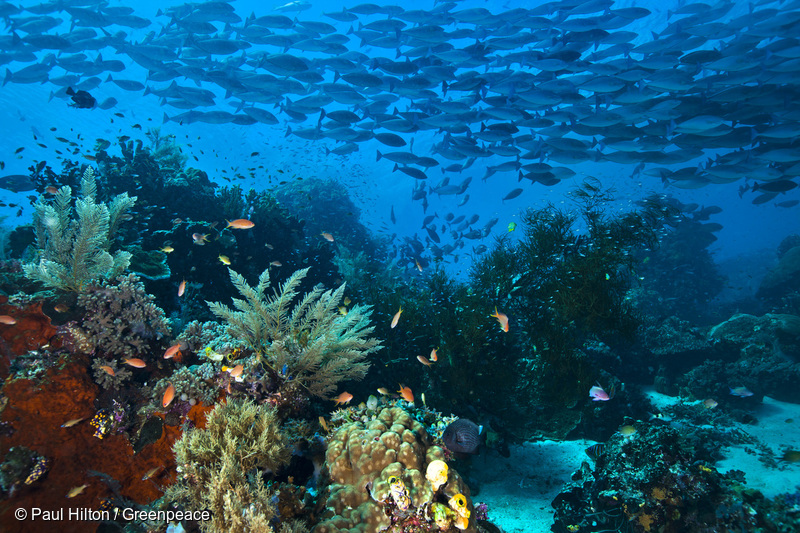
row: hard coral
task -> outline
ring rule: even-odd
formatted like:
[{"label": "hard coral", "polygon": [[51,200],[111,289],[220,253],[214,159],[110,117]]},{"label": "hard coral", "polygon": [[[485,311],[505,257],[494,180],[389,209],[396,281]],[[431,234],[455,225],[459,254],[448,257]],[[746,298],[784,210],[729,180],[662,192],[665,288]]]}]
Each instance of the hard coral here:
[{"label": "hard coral", "polygon": [[[449,468],[448,481],[435,492],[425,477],[426,465],[444,458],[443,449],[430,445],[430,439],[424,427],[400,407],[388,407],[380,411],[374,419],[368,422],[355,421],[344,425],[330,438],[326,461],[332,481],[326,501],[328,516],[314,528],[314,533],[354,532],[403,531],[412,524],[415,531],[435,530],[435,518],[431,508],[434,503],[445,504],[455,497],[463,494],[465,511],[472,512],[472,504],[469,489],[455,470]],[[476,532],[474,519],[465,519],[459,529]],[[444,530],[456,531],[453,519],[447,521]]]}]

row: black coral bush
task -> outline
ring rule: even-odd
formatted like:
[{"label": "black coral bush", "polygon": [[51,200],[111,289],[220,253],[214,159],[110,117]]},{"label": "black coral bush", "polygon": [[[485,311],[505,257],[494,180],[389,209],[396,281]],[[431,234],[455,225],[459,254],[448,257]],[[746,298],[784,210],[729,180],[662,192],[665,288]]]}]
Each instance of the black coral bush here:
[{"label": "black coral bush", "polygon": [[342,313],[338,309],[344,294],[345,284],[334,290],[325,290],[319,285],[296,301],[299,285],[310,269],[306,268],[293,273],[280,288],[271,295],[266,294],[269,284],[269,270],[264,270],[254,288],[242,276],[229,268],[232,282],[243,298],[233,298],[233,309],[220,303],[207,302],[212,312],[228,322],[228,333],[246,343],[248,347],[261,356],[262,361],[277,372],[299,382],[312,396],[325,397],[335,390],[340,381],[351,379],[363,379],[370,365],[365,360],[368,355],[380,348],[380,341],[369,336],[375,328],[370,325],[370,307],[357,305]]}]

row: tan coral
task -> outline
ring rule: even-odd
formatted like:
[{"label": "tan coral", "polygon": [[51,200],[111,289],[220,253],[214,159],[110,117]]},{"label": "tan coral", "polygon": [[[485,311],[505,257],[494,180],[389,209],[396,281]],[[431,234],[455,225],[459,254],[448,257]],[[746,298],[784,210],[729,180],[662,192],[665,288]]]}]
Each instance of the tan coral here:
[{"label": "tan coral", "polygon": [[[314,533],[360,532],[371,533],[386,530],[408,516],[422,516],[424,508],[432,503],[435,497],[447,500],[460,493],[465,495],[466,507],[471,508],[469,489],[454,469],[449,469],[447,483],[440,487],[442,496],[437,495],[424,475],[428,464],[444,458],[442,448],[430,445],[430,439],[424,427],[400,407],[386,407],[370,422],[353,422],[340,427],[331,437],[326,455],[326,461],[332,481],[326,501],[327,517],[314,529]],[[401,481],[410,502],[408,509],[400,509],[394,502],[390,480],[398,487]],[[466,531],[473,533],[477,529],[462,519]]]}]

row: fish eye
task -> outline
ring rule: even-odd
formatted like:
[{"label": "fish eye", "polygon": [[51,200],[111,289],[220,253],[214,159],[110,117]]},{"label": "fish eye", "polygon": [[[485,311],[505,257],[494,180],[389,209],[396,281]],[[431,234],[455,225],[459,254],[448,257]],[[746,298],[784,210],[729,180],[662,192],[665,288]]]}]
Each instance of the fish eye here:
[{"label": "fish eye", "polygon": [[396,476],[392,476],[388,478],[388,483],[390,484],[394,484],[398,482],[398,478]]}]

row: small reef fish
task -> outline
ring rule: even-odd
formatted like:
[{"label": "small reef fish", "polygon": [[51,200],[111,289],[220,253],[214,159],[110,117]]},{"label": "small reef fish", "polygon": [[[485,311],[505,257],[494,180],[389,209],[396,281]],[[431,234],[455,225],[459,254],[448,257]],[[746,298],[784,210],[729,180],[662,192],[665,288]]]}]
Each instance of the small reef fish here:
[{"label": "small reef fish", "polygon": [[388,396],[391,394],[389,390],[388,389],[384,387],[381,387],[376,389],[381,395]]},{"label": "small reef fish", "polygon": [[147,365],[146,364],[142,359],[136,358],[125,358],[127,359],[123,359],[123,363],[127,364],[129,366],[136,368],[143,368]]},{"label": "small reef fish", "polygon": [[326,433],[329,433],[329,429],[326,421],[324,417],[320,415],[318,420],[321,427],[323,428]]},{"label": "small reef fish", "polygon": [[507,316],[503,313],[498,312],[497,307],[495,307],[495,312],[489,316],[496,318],[500,324],[501,328],[504,332],[509,332],[509,320]]},{"label": "small reef fish", "polygon": [[169,406],[172,402],[175,396],[176,392],[174,385],[170,383],[164,393],[162,400],[162,406],[165,408]]},{"label": "small reef fish", "polygon": [[237,378],[241,376],[243,372],[243,365],[240,364],[233,367],[229,367],[225,366],[222,367],[222,371],[229,372],[230,376],[234,378]]},{"label": "small reef fish", "polygon": [[408,387],[407,387],[400,383],[400,388],[397,392],[400,394],[403,399],[411,403],[414,403],[414,396],[412,390]]},{"label": "small reef fish", "polygon": [[626,436],[630,436],[636,433],[637,431],[635,427],[631,425],[623,425],[618,430],[621,435]]},{"label": "small reef fish", "polygon": [[14,325],[18,321],[12,317],[8,315],[0,315],[0,324],[10,325]]},{"label": "small reef fish", "polygon": [[516,229],[517,225],[515,222],[512,222],[508,224],[508,232],[512,232]]},{"label": "small reef fish", "polygon": [[334,242],[334,238],[331,233],[323,232],[320,235],[326,240],[330,242]]},{"label": "small reef fish", "polygon": [[435,347],[431,352],[429,357],[430,361],[435,362],[439,361],[438,360],[437,350]]},{"label": "small reef fish", "polygon": [[596,461],[600,456],[602,456],[605,450],[605,445],[602,443],[598,443],[593,445],[586,448],[585,452],[589,458]]},{"label": "small reef fish", "polygon": [[270,264],[270,266],[279,267],[283,266],[281,265],[283,264],[279,261],[272,261]]},{"label": "small reef fish", "polygon": [[173,252],[174,250],[175,249],[171,246],[165,246],[161,248],[160,251],[168,254]]},{"label": "small reef fish", "polygon": [[796,450],[789,449],[786,450],[781,458],[781,460],[788,462],[797,463],[795,462],[800,462],[800,451]]},{"label": "small reef fish", "polygon": [[207,242],[209,242],[208,238],[208,234],[193,233],[192,235],[193,243],[197,245],[203,245]]},{"label": "small reef fish", "polygon": [[59,313],[66,313],[69,309],[68,305],[62,304],[57,304],[59,305],[54,306],[54,310]]},{"label": "small reef fish", "polygon": [[353,398],[352,394],[348,392],[344,392],[340,394],[340,395],[333,399],[333,400],[336,404],[336,405],[349,403]]},{"label": "small reef fish", "polygon": [[422,267],[419,262],[415,257],[415,261],[416,267],[421,273],[423,271],[423,267]]},{"label": "small reef fish", "polygon": [[85,485],[78,486],[71,489],[66,496],[68,498],[73,498],[81,494],[89,485],[90,484],[83,484]]},{"label": "small reef fish", "polygon": [[426,367],[430,367],[432,366],[432,362],[425,357],[420,355],[418,356],[417,357],[418,361],[424,365],[428,366]]},{"label": "small reef fish", "polygon": [[180,352],[181,344],[179,343],[169,347],[165,352],[163,356],[164,359],[170,359]]},{"label": "small reef fish", "polygon": [[104,371],[108,374],[113,377],[115,376],[115,372],[113,368],[107,365],[103,365],[98,367]]},{"label": "small reef fish", "polygon": [[753,396],[754,393],[745,387],[743,386],[733,388],[729,388],[731,395],[743,398]]},{"label": "small reef fish", "polygon": [[343,316],[347,314],[348,310],[346,306],[339,306],[338,308],[339,314]]},{"label": "small reef fish", "polygon": [[227,256],[223,255],[219,255],[218,257],[219,261],[225,265],[231,265],[231,261],[230,260]]},{"label": "small reef fish", "polygon": [[707,409],[711,409],[715,408],[718,404],[719,403],[712,399],[707,399],[702,402],[703,406]]},{"label": "small reef fish", "polygon": [[45,188],[45,192],[52,195],[57,193],[58,192],[58,188],[54,186],[48,186]]},{"label": "small reef fish", "polygon": [[590,388],[589,395],[593,401],[606,401],[610,400],[613,396],[606,391],[598,384]]},{"label": "small reef fish", "polygon": [[63,428],[67,428],[72,427],[76,425],[86,419],[86,417],[81,417],[83,418],[72,419],[66,422],[59,427]]},{"label": "small reef fish", "polygon": [[141,479],[145,481],[151,478],[164,467],[162,466],[156,466],[145,473]]},{"label": "small reef fish", "polygon": [[177,293],[178,297],[182,297],[185,292],[186,286],[186,282],[184,279],[179,285]]},{"label": "small reef fish", "polygon": [[402,307],[400,307],[398,311],[393,317],[392,321],[391,322],[390,328],[393,329],[397,326],[398,323],[403,310],[402,311]]},{"label": "small reef fish", "polygon": [[226,228],[241,229],[250,229],[256,225],[251,221],[246,219],[235,219],[237,220],[227,221],[226,220],[227,224]]}]

